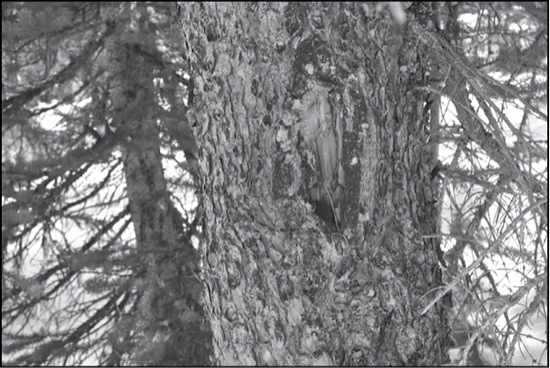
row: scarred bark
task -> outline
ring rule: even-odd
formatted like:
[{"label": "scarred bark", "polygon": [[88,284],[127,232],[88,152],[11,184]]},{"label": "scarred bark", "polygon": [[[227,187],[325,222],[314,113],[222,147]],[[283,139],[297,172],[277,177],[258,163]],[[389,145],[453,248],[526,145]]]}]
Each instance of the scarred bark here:
[{"label": "scarred bark", "polygon": [[[198,141],[204,227],[204,307],[212,329],[216,364],[257,364],[435,365],[445,363],[448,340],[444,306],[438,304],[424,315],[419,315],[442,281],[434,241],[427,236],[436,234],[436,185],[430,175],[436,162],[429,147],[429,119],[422,114],[426,94],[416,87],[425,82],[420,60],[424,47],[414,35],[398,28],[388,15],[367,4],[180,4],[178,11],[186,54],[195,83],[195,101],[188,115]],[[334,225],[325,211],[334,211]],[[321,202],[322,196],[330,194],[330,201]],[[334,169],[333,182],[327,173]],[[338,158],[327,156],[327,150]]]}]

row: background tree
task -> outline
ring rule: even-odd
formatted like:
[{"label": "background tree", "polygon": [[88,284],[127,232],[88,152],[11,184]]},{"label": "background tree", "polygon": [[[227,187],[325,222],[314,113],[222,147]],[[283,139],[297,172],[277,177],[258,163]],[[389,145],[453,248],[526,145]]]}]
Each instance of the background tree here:
[{"label": "background tree", "polygon": [[[193,214],[172,195],[183,196],[192,189],[188,167],[195,149],[188,129],[177,118],[182,115],[187,81],[183,76],[183,65],[170,50],[170,7],[166,4],[106,4],[55,3],[43,4],[11,3],[3,5],[3,245],[3,353],[11,357],[4,363],[25,365],[98,363],[107,365],[136,364],[207,364],[209,344],[208,330],[203,327],[202,310],[198,302],[201,286],[196,253],[191,244]],[[172,161],[172,177],[168,177],[163,170],[167,157]],[[182,151],[188,153],[186,163]]]}]

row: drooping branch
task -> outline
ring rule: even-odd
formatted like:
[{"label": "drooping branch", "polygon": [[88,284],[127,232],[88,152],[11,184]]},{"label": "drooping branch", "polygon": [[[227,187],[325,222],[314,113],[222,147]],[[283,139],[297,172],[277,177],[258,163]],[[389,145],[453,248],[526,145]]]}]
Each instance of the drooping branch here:
[{"label": "drooping branch", "polygon": [[63,83],[73,78],[76,74],[86,63],[99,48],[103,45],[105,41],[116,29],[116,21],[107,21],[104,33],[96,40],[91,41],[74,60],[57,74],[48,80],[33,88],[26,90],[22,93],[11,97],[6,100],[2,101],[2,110],[3,116],[9,117],[15,114],[26,104],[47,90],[52,88],[54,85]]}]

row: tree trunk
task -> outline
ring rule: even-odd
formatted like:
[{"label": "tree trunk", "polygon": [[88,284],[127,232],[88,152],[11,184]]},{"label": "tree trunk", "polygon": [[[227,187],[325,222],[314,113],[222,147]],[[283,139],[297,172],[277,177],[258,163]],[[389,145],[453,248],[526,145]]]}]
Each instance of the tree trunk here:
[{"label": "tree trunk", "polygon": [[[140,31],[138,26],[134,34],[113,47],[113,68],[118,68],[117,79],[112,83],[118,87],[111,90],[117,113],[112,123],[116,128],[116,134],[120,137],[129,205],[136,238],[137,253],[140,266],[135,269],[139,296],[139,310],[133,315],[135,327],[133,334],[139,338],[133,350],[132,363],[139,365],[160,365],[167,366],[196,365],[208,365],[211,348],[211,338],[204,324],[203,311],[199,301],[203,285],[199,278],[199,260],[184,229],[184,221],[172,202],[168,191],[161,160],[159,130],[157,123],[158,115],[154,85],[153,65],[147,58],[149,45],[132,41]],[[137,9],[141,10],[140,27],[147,26],[145,8],[138,4]],[[120,357],[116,357],[116,341],[110,363],[120,364]],[[134,24],[138,24],[136,11],[128,11]],[[129,335],[129,331],[123,331],[122,335]]]},{"label": "tree trunk", "polygon": [[374,9],[374,5],[354,3],[228,4],[180,4],[177,8],[187,58],[195,85],[193,105],[188,115],[198,141],[204,227],[205,310],[213,332],[215,362],[224,365],[311,365],[438,365],[447,361],[448,336],[445,305],[438,303],[421,316],[421,311],[433,298],[442,281],[435,240],[437,187],[431,175],[438,161],[431,148],[428,114],[423,113],[427,94],[416,87],[425,83],[421,59],[429,56],[408,25],[417,21],[411,15],[403,30],[384,9]]}]

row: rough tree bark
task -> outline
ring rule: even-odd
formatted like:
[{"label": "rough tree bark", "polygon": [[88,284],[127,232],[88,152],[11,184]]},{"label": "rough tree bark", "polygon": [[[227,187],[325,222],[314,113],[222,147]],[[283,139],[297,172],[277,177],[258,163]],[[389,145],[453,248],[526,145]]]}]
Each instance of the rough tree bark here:
[{"label": "rough tree bark", "polygon": [[[240,364],[407,365],[438,365],[447,361],[448,336],[444,305],[438,303],[422,316],[421,312],[442,282],[435,238],[437,186],[431,175],[436,165],[425,104],[428,95],[419,86],[425,85],[425,60],[430,56],[410,25],[419,22],[412,13],[403,29],[383,10],[371,4],[343,3],[198,4],[182,3],[175,9],[182,28],[184,49],[195,85],[193,106],[188,114],[198,142],[205,242],[204,246],[205,308],[212,330],[216,364],[228,365]],[[330,202],[321,202],[322,195],[329,196]],[[330,167],[334,179],[326,176]]]}]

